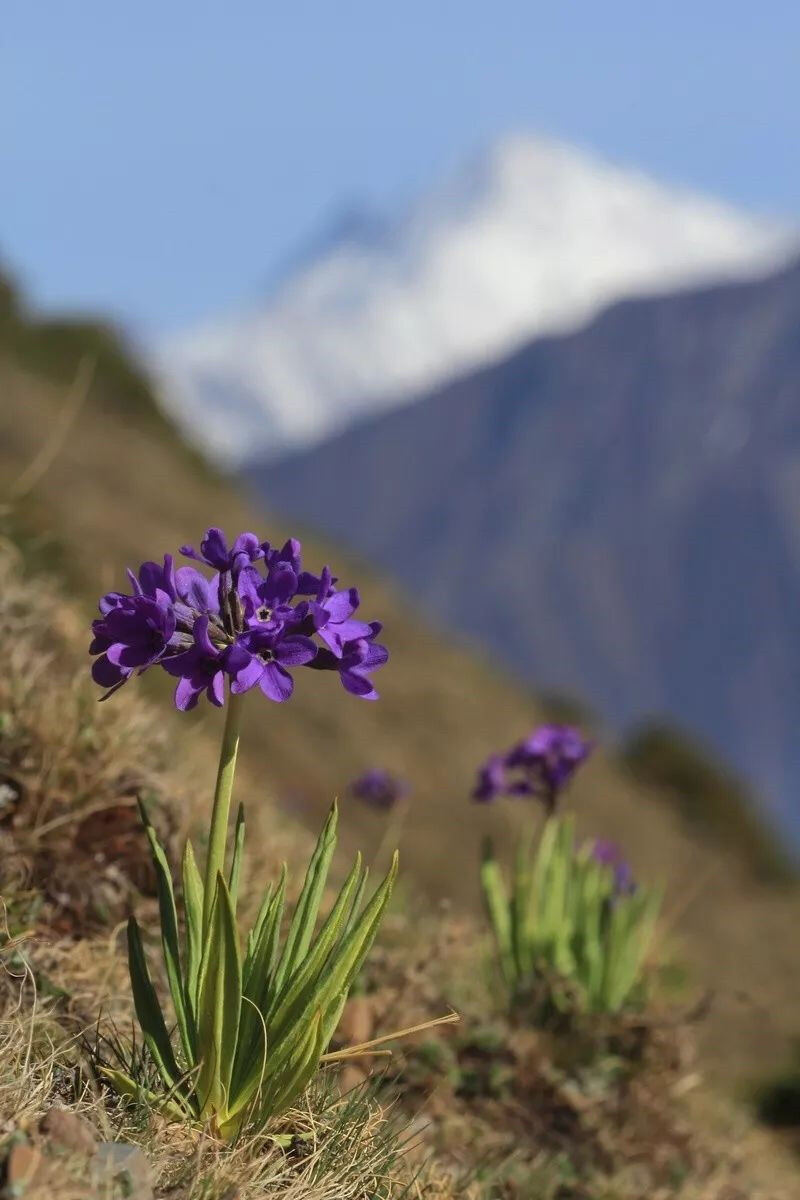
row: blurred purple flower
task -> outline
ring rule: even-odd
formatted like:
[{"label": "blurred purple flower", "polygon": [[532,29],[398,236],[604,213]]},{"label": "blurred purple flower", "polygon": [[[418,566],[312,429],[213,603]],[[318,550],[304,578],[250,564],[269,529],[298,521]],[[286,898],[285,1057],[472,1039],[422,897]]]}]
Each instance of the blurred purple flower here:
[{"label": "blurred purple flower", "polygon": [[349,790],[351,795],[372,808],[383,811],[389,811],[401,800],[407,796],[410,790],[409,785],[383,768],[370,768],[351,783]]},{"label": "blurred purple flower", "polygon": [[473,797],[476,801],[488,803],[507,793],[508,783],[505,760],[502,755],[495,754],[489,757],[483,765],[479,768],[476,786],[473,792]]},{"label": "blurred purple flower", "polygon": [[161,565],[146,561],[136,575],[128,571],[132,593],[110,592],[99,601],[100,618],[93,623],[93,678],[111,694],[131,676],[158,664],[178,680],[174,699],[180,710],[192,709],[203,694],[216,706],[224,703],[227,681],[234,695],[258,686],[268,698],[280,702],[292,696],[293,680],[289,668],[304,666],[337,671],[346,690],[365,699],[378,698],[369,675],[387,661],[389,652],[375,641],[381,624],[360,622],[354,615],[361,602],[356,588],[335,591],[336,580],[326,566],[318,577],[302,569],[300,542],[291,538],[278,550],[252,533],[239,534],[230,548],[220,528],[206,530],[198,551],[188,545],[181,549],[186,556],[213,569],[210,578],[191,565],[175,569],[169,554]]},{"label": "blurred purple flower", "polygon": [[479,770],[473,798],[480,802],[490,802],[501,795],[532,796],[541,800],[549,815],[555,811],[559,795],[578,767],[591,753],[592,747],[577,729],[565,726],[545,725],[536,729],[524,740],[505,753],[492,755]]},{"label": "blurred purple flower", "polygon": [[618,844],[608,839],[599,838],[594,841],[591,850],[591,856],[597,863],[613,872],[614,890],[614,896],[629,895],[636,891],[636,885],[631,867]]},{"label": "blurred purple flower", "polygon": [[538,728],[527,738],[511,749],[506,758],[508,769],[520,768],[531,787],[531,792],[541,797],[548,809],[554,809],[558,795],[577,769],[591,752],[592,747],[575,727],[547,724]]}]

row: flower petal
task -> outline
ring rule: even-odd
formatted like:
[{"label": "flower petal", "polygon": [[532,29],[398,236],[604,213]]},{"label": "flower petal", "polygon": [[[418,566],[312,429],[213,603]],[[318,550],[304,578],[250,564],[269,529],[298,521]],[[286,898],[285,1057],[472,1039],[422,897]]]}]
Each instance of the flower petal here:
[{"label": "flower petal", "polygon": [[218,602],[215,585],[213,592],[209,585],[209,580],[199,571],[195,567],[181,566],[175,573],[176,587],[178,595],[192,608],[198,612],[216,611],[218,607]]},{"label": "flower petal", "polygon": [[110,661],[107,656],[104,654],[93,662],[91,670],[92,677],[96,683],[105,688],[112,687],[127,679],[129,675],[129,671]]},{"label": "flower petal", "polygon": [[358,607],[360,602],[359,594],[357,588],[351,588],[345,591],[338,592],[324,600],[324,606],[330,615],[330,621],[340,623],[347,620]]},{"label": "flower petal", "polygon": [[213,676],[207,687],[207,695],[210,701],[218,707],[223,707],[225,696],[225,678],[222,670],[218,670]]},{"label": "flower petal", "polygon": [[292,635],[284,638],[276,645],[274,651],[275,659],[280,663],[290,666],[306,665],[317,655],[318,649],[315,643],[309,638],[298,635]]},{"label": "flower petal", "polygon": [[192,709],[196,706],[200,693],[200,691],[190,679],[184,676],[179,680],[174,696],[176,707],[181,711],[188,711]]},{"label": "flower petal", "polygon": [[276,661],[265,665],[259,684],[262,691],[268,698],[281,703],[289,699],[293,691],[293,679]]},{"label": "flower petal", "polygon": [[369,679],[361,675],[355,671],[345,671],[340,672],[341,682],[346,690],[352,694],[364,699],[374,700],[378,698],[378,693]]}]

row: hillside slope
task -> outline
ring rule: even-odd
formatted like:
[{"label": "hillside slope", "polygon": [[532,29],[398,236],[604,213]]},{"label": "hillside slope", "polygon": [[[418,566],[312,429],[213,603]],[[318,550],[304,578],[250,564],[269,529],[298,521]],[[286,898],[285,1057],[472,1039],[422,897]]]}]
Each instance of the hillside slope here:
[{"label": "hillside slope", "polygon": [[273,456],[291,446],[309,445],[365,414],[401,404],[414,393],[509,350],[532,336],[575,328],[613,300],[697,281],[745,277],[785,260],[797,238],[778,223],[740,212],[720,202],[670,186],[576,148],[543,138],[519,135],[502,138],[420,194],[403,211],[385,216],[360,215],[345,221],[285,270],[280,281],[247,308],[166,339],[153,358],[163,379],[165,401],[190,438],[212,454],[238,460],[257,449]]},{"label": "hillside slope", "polygon": [[[414,806],[400,843],[409,902],[448,895],[461,904],[475,902],[475,867],[481,835],[490,828],[508,846],[528,810],[510,803],[490,810],[473,807],[467,799],[477,761],[520,734],[541,715],[531,697],[445,637],[425,629],[409,607],[367,571],[309,537],[305,545],[309,565],[332,560],[343,576],[361,584],[366,611],[384,620],[392,658],[382,677],[380,703],[362,703],[343,693],[334,679],[302,679],[293,702],[282,707],[255,700],[250,706],[245,744],[249,808],[261,811],[260,828],[270,829],[269,806],[275,804],[313,825],[354,774],[368,765],[387,765],[414,782]],[[97,594],[123,580],[122,566],[173,549],[214,521],[229,530],[254,527],[275,538],[284,535],[281,523],[252,510],[225,480],[202,466],[169,428],[117,403],[113,387],[95,386],[53,463],[30,493],[7,508],[4,524],[31,564],[56,570],[69,594],[81,598],[89,625]],[[709,1061],[731,1074],[780,1058],[794,1029],[800,972],[795,933],[800,908],[795,893],[758,887],[735,859],[691,838],[656,795],[634,787],[607,756],[598,751],[574,791],[574,801],[586,828],[622,840],[642,875],[666,878],[685,951],[701,983],[717,990],[720,1010],[704,1031]],[[0,497],[39,450],[64,401],[64,387],[25,372],[0,355]],[[219,715],[206,710],[190,716],[173,715],[164,696],[164,725],[175,739],[175,760],[213,753]],[[344,841],[373,853],[384,829],[379,816],[347,801],[343,811]]]},{"label": "hillside slope", "polygon": [[574,335],[535,341],[511,357],[423,396],[414,405],[373,420],[320,447],[277,464],[255,464],[248,475],[266,501],[342,541],[390,572],[429,615],[458,629],[529,681],[585,696],[618,726],[661,712],[702,737],[746,774],[778,810],[785,826],[800,836],[796,799],[800,775],[800,608],[800,265],[764,280],[622,303]]}]

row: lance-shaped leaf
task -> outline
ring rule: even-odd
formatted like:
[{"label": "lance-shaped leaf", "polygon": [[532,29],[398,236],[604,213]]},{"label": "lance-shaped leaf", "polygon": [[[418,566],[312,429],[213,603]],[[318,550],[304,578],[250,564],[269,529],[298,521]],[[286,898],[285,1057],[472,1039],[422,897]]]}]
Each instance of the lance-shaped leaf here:
[{"label": "lance-shaped leaf", "polygon": [[238,807],[234,836],[234,844],[229,881],[229,890],[234,915],[237,910],[238,894],[245,834],[245,827],[244,806],[240,803]]},{"label": "lance-shaped leaf", "polygon": [[335,945],[361,874],[361,857],[358,853],[353,867],[342,888],[336,901],[313,946],[275,999],[272,1009],[267,1014],[268,1025],[273,1035],[279,1037],[282,1026],[293,1009],[303,1002],[303,998],[316,981]]},{"label": "lance-shaped leaf", "polygon": [[280,1076],[272,1081],[262,1103],[262,1112],[270,1117],[278,1115],[286,1109],[305,1089],[318,1067],[325,1046],[322,1013],[316,1012],[309,1024],[307,1032]]},{"label": "lance-shaped leaf", "polygon": [[480,877],[481,885],[503,975],[508,985],[513,986],[516,976],[512,942],[511,916],[507,894],[498,863],[494,856],[491,842],[488,838],[484,840]]},{"label": "lance-shaped leaf", "polygon": [[149,842],[157,883],[163,955],[169,987],[181,1040],[187,1063],[191,1066],[194,1061],[196,1041],[196,1031],[193,1018],[186,1005],[186,998],[180,960],[178,924],[171,874],[166,855],[141,800],[139,808]]},{"label": "lance-shaped leaf", "polygon": [[510,927],[510,948],[514,961],[514,970],[519,979],[525,980],[533,969],[533,956],[530,938],[528,932],[533,885],[532,838],[523,836],[519,841],[513,878],[513,888],[511,901],[509,905]]},{"label": "lance-shaped leaf", "polygon": [[274,987],[278,992],[305,955],[311,940],[336,843],[336,830],[338,815],[337,806],[334,802],[313,854],[275,973]]},{"label": "lance-shaped leaf", "polygon": [[390,899],[397,874],[399,861],[398,852],[395,850],[388,874],[362,913],[355,920],[337,949],[335,964],[331,965],[330,978],[326,979],[326,989],[320,998],[324,1006],[323,1027],[323,1041],[325,1049],[337,1027],[351,987],[371,949]]},{"label": "lance-shaped leaf", "polygon": [[269,981],[274,973],[278,954],[281,925],[283,915],[287,882],[287,868],[284,862],[277,887],[267,891],[255,924],[248,938],[247,951],[243,971],[244,993],[254,999],[261,993],[264,983]]},{"label": "lance-shaped leaf", "polygon": [[196,1026],[197,1010],[197,989],[202,951],[202,920],[204,887],[196,861],[191,842],[187,839],[182,862],[182,875],[185,918],[186,949],[185,958],[185,984],[186,1002]]},{"label": "lance-shaped leaf", "polygon": [[135,918],[130,917],[127,929],[129,971],[136,1015],[146,1043],[161,1077],[170,1089],[177,1086],[181,1075],[175,1059],[171,1043],[161,1008],[151,980],[143,948],[140,931]]},{"label": "lance-shaped leaf", "polygon": [[194,1115],[188,1105],[180,1103],[178,1097],[171,1099],[167,1096],[159,1095],[145,1088],[126,1074],[116,1069],[105,1067],[100,1067],[100,1072],[109,1082],[118,1094],[128,1097],[138,1102],[143,1101],[156,1110],[175,1120],[183,1120]]},{"label": "lance-shaped leaf", "polygon": [[391,892],[397,869],[397,855],[395,854],[390,871],[348,934],[340,943],[334,956],[313,988],[298,1000],[293,1008],[283,1019],[280,1038],[276,1036],[272,1027],[268,1027],[270,1050],[267,1065],[267,1077],[270,1081],[282,1072],[290,1058],[297,1053],[298,1047],[306,1033],[316,1011],[323,1012],[324,1047],[335,1029],[332,1023],[352,982],[372,943]]},{"label": "lance-shaped leaf", "polygon": [[264,1015],[268,1009],[273,992],[271,981],[277,957],[286,886],[286,868],[284,864],[277,890],[268,892],[256,925],[257,937],[248,939],[248,951],[243,970],[243,1001],[233,1081],[234,1090],[238,1092],[245,1078],[250,1078],[264,1048]]},{"label": "lance-shaped leaf", "polygon": [[202,1116],[224,1112],[229,1102],[231,1079],[235,1057],[242,999],[241,963],[235,921],[228,889],[223,876],[218,872],[209,928],[200,971],[198,1018],[198,1057],[200,1064],[196,1087]]}]

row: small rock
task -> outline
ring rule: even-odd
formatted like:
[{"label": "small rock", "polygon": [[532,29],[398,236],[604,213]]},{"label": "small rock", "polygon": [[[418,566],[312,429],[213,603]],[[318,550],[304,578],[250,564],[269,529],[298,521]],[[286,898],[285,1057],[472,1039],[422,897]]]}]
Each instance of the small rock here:
[{"label": "small rock", "polygon": [[92,1158],[92,1167],[96,1180],[107,1185],[111,1181],[123,1181],[127,1188],[128,1200],[153,1200],[152,1177],[150,1163],[142,1151],[137,1147],[126,1143],[116,1142],[101,1142]]},{"label": "small rock", "polygon": [[10,1196],[24,1196],[26,1191],[33,1183],[41,1165],[41,1155],[35,1147],[26,1142],[18,1141],[11,1148],[6,1161],[6,1193]]},{"label": "small rock", "polygon": [[54,1107],[43,1116],[39,1124],[39,1129],[53,1144],[73,1152],[87,1156],[93,1155],[97,1147],[96,1139],[90,1125],[86,1119],[64,1108]]}]

